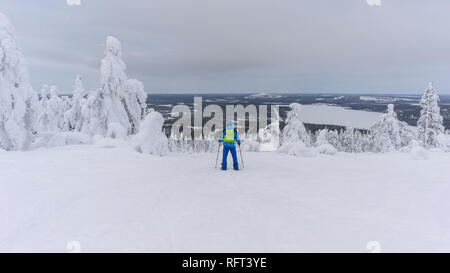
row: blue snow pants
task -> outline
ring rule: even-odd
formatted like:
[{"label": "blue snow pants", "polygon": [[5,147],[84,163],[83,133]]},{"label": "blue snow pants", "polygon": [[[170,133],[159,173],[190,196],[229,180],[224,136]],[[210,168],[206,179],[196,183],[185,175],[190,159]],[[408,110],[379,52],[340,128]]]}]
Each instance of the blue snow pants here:
[{"label": "blue snow pants", "polygon": [[234,146],[230,146],[224,145],[223,148],[222,168],[222,169],[226,170],[227,168],[227,160],[228,152],[230,152],[232,156],[233,160],[233,167],[234,169],[238,169],[238,163],[236,151],[236,147],[233,145]]}]

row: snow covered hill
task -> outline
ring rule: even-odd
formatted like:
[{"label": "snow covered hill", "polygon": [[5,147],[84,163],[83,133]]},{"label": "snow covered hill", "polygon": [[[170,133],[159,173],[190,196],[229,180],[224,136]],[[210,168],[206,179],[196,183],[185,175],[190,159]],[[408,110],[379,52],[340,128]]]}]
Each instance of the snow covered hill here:
[{"label": "snow covered hill", "polygon": [[450,185],[446,171],[450,163],[450,158],[447,153],[429,152],[429,160],[414,160],[407,153],[321,155],[312,158],[296,157],[270,152],[244,154],[245,169],[238,172],[230,171],[225,172],[214,169],[215,154],[172,155],[159,157],[142,154],[112,143],[93,146],[73,146],[25,152],[0,152],[0,252],[19,251],[45,251],[66,252],[68,242],[75,241],[79,243],[83,252],[111,251],[190,252],[251,252],[346,251],[367,252],[366,245],[373,240],[379,242],[382,251],[450,251],[450,200],[448,196]]}]

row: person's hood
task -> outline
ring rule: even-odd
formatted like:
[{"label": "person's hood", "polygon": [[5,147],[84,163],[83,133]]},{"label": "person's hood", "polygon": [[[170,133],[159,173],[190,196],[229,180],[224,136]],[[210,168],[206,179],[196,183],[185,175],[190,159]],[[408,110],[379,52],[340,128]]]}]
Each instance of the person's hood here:
[{"label": "person's hood", "polygon": [[226,129],[234,129],[234,127],[233,120],[232,122],[231,120],[227,122]]}]

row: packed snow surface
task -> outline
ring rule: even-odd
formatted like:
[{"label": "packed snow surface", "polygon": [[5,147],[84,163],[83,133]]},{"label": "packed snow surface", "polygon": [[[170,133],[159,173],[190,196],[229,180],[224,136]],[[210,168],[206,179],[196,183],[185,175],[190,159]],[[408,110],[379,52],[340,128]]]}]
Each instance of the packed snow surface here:
[{"label": "packed snow surface", "polygon": [[449,153],[430,151],[426,160],[414,159],[407,153],[318,155],[314,157],[296,157],[274,152],[258,153],[244,153],[245,169],[238,172],[231,170],[225,172],[214,169],[215,154],[170,155],[163,157],[138,153],[118,140],[111,140],[109,145],[70,146],[24,152],[0,152],[0,252],[27,252],[31,251],[68,252],[67,247],[77,246],[83,252],[323,252],[367,252],[367,246],[380,246],[382,252],[450,251],[450,197],[450,183],[447,172],[450,161]]}]

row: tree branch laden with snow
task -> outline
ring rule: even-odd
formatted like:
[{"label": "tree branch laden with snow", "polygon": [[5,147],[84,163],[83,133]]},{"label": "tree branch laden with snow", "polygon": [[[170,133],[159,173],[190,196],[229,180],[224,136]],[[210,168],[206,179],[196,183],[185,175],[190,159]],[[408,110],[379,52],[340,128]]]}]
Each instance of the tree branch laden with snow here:
[{"label": "tree branch laden with snow", "polygon": [[20,47],[17,45],[15,32],[13,27],[6,16],[0,13],[0,148],[7,150],[20,150],[28,148],[31,143],[33,134],[35,133],[36,117],[39,110],[38,99],[31,86],[28,79],[28,71]]},{"label": "tree branch laden with snow", "polygon": [[440,99],[436,91],[433,87],[432,83],[429,83],[429,85],[421,99],[420,103],[421,109],[420,117],[417,124],[418,130],[418,135],[419,139],[422,143],[425,148],[432,147],[437,147],[439,143],[438,138],[439,135],[444,134],[443,118],[440,113],[440,108],[438,104]]}]

